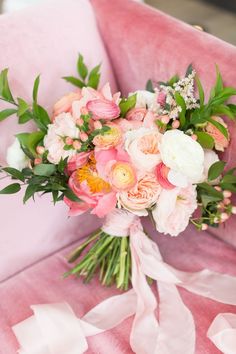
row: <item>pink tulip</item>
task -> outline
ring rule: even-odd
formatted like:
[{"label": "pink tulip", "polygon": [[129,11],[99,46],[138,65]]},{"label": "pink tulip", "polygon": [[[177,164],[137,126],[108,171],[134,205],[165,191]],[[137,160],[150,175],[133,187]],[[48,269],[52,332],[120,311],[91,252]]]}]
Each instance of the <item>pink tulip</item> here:
[{"label": "pink tulip", "polygon": [[106,99],[95,99],[90,101],[89,101],[86,106],[88,110],[92,115],[92,118],[96,120],[103,119],[107,120],[111,120],[116,118],[119,117],[120,113],[120,109],[118,105],[114,102]]}]

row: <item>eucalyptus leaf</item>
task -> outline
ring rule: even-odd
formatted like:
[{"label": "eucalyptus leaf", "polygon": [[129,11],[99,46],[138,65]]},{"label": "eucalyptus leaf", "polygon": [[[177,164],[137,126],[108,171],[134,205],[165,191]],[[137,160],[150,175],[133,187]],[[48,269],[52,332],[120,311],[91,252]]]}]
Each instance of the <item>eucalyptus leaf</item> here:
[{"label": "eucalyptus leaf", "polygon": [[51,176],[56,170],[56,166],[52,164],[38,164],[40,165],[36,165],[33,169],[34,174],[40,176]]}]

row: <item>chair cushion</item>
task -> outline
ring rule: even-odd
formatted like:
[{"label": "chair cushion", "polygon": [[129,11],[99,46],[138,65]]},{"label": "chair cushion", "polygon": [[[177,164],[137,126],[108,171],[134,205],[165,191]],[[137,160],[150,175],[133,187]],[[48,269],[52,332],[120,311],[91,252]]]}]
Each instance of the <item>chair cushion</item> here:
[{"label": "chair cushion", "polygon": [[[109,80],[114,90],[116,86],[110,63],[97,28],[93,10],[88,0],[56,0],[42,2],[42,4],[33,6],[21,11],[0,16],[0,46],[2,55],[0,57],[0,70],[8,66],[10,83],[16,97],[20,96],[31,102],[32,89],[34,80],[37,75],[41,73],[41,83],[39,91],[39,103],[51,110],[53,104],[64,94],[75,88],[60,78],[66,75],[76,75],[76,64],[78,52],[82,53],[90,69],[102,61],[102,84]],[[68,220],[67,215],[67,207],[62,204],[54,207],[48,198],[37,199],[36,203],[30,202],[27,206],[22,206],[22,193],[8,197],[0,196],[0,222],[1,226],[0,245],[1,252],[0,271],[0,281],[33,262],[78,238],[81,234],[86,235],[77,227],[81,227],[76,218]],[[19,126],[15,117],[12,117],[0,123],[0,165],[5,165],[5,158],[7,146],[11,145],[15,133],[32,129],[33,125]],[[0,189],[7,185],[7,180],[0,180]],[[86,221],[90,223],[91,217]],[[2,102],[0,108],[4,108]]]},{"label": "chair cushion", "polygon": [[[0,286],[0,337],[1,349],[4,354],[14,354],[17,348],[17,342],[10,327],[33,314],[28,306],[34,304],[60,302],[67,301],[72,307],[79,318],[95,305],[106,298],[120,292],[114,288],[107,288],[100,285],[97,279],[86,285],[79,279],[71,277],[63,280],[61,275],[69,269],[65,257],[75,244],[50,256],[4,282]],[[157,234],[150,223],[146,223],[145,228],[158,243],[164,259],[170,264],[182,270],[189,271],[196,271],[207,267],[218,272],[236,275],[236,250],[220,240],[206,234],[198,233],[192,228],[179,237],[173,238]],[[196,354],[216,354],[220,353],[206,336],[207,330],[214,318],[219,312],[229,312],[236,313],[236,307],[222,304],[209,299],[197,296],[183,289],[180,289],[182,299],[192,312],[194,316],[197,330],[197,345]],[[109,353],[120,354],[128,354],[132,352],[129,346],[129,335],[132,321],[131,317],[114,329],[102,334],[89,338],[89,349],[87,353],[96,353],[105,354]]]},{"label": "chair cushion", "polygon": [[[146,5],[129,0],[91,0],[95,10],[100,30],[107,48],[121,91],[125,93],[144,88],[148,78],[157,81],[165,81],[175,74],[184,74],[188,65],[192,63],[201,78],[204,88],[208,94],[215,80],[215,62],[219,67],[226,86],[236,86],[236,72],[233,68],[236,61],[236,47],[225,42],[209,34],[200,31],[187,24],[180,21]],[[230,221],[226,223],[226,227],[221,227],[212,231],[215,235],[236,246],[236,217],[232,217]],[[236,156],[236,122],[230,121],[229,126],[232,139],[228,150],[222,159],[228,162],[228,167],[235,166]]]}]

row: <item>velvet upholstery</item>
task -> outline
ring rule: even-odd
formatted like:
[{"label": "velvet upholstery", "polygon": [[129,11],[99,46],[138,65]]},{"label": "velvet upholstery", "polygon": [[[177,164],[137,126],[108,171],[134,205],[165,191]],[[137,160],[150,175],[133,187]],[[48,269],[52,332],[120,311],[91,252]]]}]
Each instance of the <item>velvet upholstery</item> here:
[{"label": "velvet upholstery", "polygon": [[[34,77],[38,72],[42,72],[42,83],[40,102],[48,107],[71,87],[57,78],[74,72],[76,53],[81,50],[91,66],[103,60],[103,81],[109,79],[115,89],[115,76],[122,91],[126,92],[144,87],[148,78],[164,80],[177,71],[182,73],[191,61],[204,76],[203,83],[209,87],[211,83],[214,69],[213,62],[217,61],[228,85],[236,85],[236,74],[230,69],[236,58],[235,48],[211,36],[198,32],[187,25],[148,7],[129,0],[93,0],[92,4],[107,51],[107,55],[95,23],[92,8],[86,0],[58,0],[49,2],[21,12],[0,17],[0,43],[6,54],[0,57],[0,67],[10,66],[10,80],[15,92],[29,98]],[[33,304],[66,301],[72,306],[78,316],[82,315],[100,301],[118,292],[113,288],[109,289],[101,286],[95,278],[90,285],[84,285],[80,280],[73,278],[63,280],[61,276],[68,268],[65,257],[75,244],[62,248],[78,238],[84,236],[97,226],[98,221],[88,215],[68,220],[66,216],[66,209],[65,205],[52,206],[46,198],[22,206],[21,196],[0,197],[0,250],[1,254],[0,267],[0,277],[5,280],[0,285],[0,354],[15,354],[17,347],[17,343],[10,327],[32,314],[29,306]],[[158,243],[164,259],[172,265],[184,270],[194,271],[205,268],[236,275],[236,252],[234,248],[208,233],[199,233],[191,227],[178,237],[174,238],[157,234],[150,224],[146,223],[145,227]],[[206,337],[206,332],[211,322],[219,312],[236,312],[235,307],[225,305],[191,294],[187,291],[181,290],[183,300],[193,313],[196,321],[197,333],[197,345],[196,354],[216,354],[220,353]],[[131,318],[113,330],[89,339],[90,348],[87,353],[113,354],[128,354],[132,352],[129,346],[129,334]],[[11,142],[11,135],[18,130],[15,119],[0,123],[1,138],[0,151],[0,162],[4,160],[6,146]],[[236,245],[234,230],[236,224],[233,220],[225,230],[214,233]],[[229,162],[233,163],[236,139],[233,139],[229,153]],[[108,55],[113,62],[110,66]],[[236,132],[232,125],[231,133]]]},{"label": "velvet upholstery", "polygon": [[[42,105],[50,110],[55,102],[64,94],[75,88],[60,78],[66,75],[76,75],[76,62],[78,52],[82,52],[90,68],[94,67],[97,63],[102,62],[102,83],[110,81],[114,91],[116,86],[109,61],[96,25],[95,17],[90,3],[85,0],[70,0],[66,1],[60,0],[54,0],[37,5],[18,12],[0,16],[0,46],[1,50],[0,63],[0,70],[9,66],[9,74],[10,84],[16,97],[23,97],[30,102],[33,83],[36,76],[41,73],[41,83],[39,93],[39,101]],[[63,203],[53,206],[49,198],[37,198],[35,205],[32,200],[23,207],[22,201],[23,193],[10,196],[0,196],[0,221],[1,225],[0,248],[1,255],[0,280],[13,274],[17,271],[78,238],[85,232],[84,223],[90,224],[91,218],[83,217],[79,219],[74,218],[68,219],[67,214],[67,208]],[[0,165],[5,165],[6,148],[12,143],[15,134],[20,131],[26,131],[26,126],[18,126],[16,117],[12,117],[0,123]],[[7,185],[7,180],[0,180],[0,189]],[[33,126],[29,124],[27,130]]]},{"label": "velvet upholstery", "polygon": [[[32,314],[29,306],[33,304],[58,302],[67,301],[72,307],[77,315],[81,317],[97,303],[119,292],[113,288],[102,287],[95,279],[89,284],[84,285],[81,280],[74,278],[62,279],[61,274],[69,269],[65,257],[75,245],[54,254],[17,275],[0,284],[0,354],[15,354],[17,347],[17,342],[11,330],[12,325],[24,319]],[[236,253],[234,249],[222,241],[202,233],[196,237],[196,233],[189,230],[177,238],[172,239],[162,236],[157,236],[155,231],[148,222],[145,226],[150,234],[157,240],[164,258],[170,264],[184,270],[197,270],[207,267],[216,271],[236,275]],[[216,354],[220,353],[216,348],[206,337],[207,330],[214,317],[220,312],[229,312],[236,313],[236,307],[221,304],[192,294],[181,288],[181,295],[185,303],[193,313],[197,330],[197,343],[196,354]],[[89,338],[89,349],[85,354],[111,354],[132,354],[129,344],[129,336],[132,320],[128,319],[116,328],[103,334]]]},{"label": "velvet upholstery", "polygon": [[[234,69],[236,60],[236,47],[229,44],[213,36],[195,29],[191,26],[150,7],[133,1],[121,0],[112,1],[106,0],[91,0],[95,10],[100,30],[109,55],[120,90],[124,93],[130,92],[144,87],[149,78],[158,81],[166,81],[176,73],[184,74],[188,65],[192,63],[201,78],[204,87],[208,93],[215,80],[215,64],[218,64],[226,85],[236,87],[236,73]],[[225,226],[211,232],[226,241],[236,246],[236,217],[233,217]],[[235,122],[230,121],[231,145],[223,159],[228,162],[228,167],[236,165],[236,126]]]}]

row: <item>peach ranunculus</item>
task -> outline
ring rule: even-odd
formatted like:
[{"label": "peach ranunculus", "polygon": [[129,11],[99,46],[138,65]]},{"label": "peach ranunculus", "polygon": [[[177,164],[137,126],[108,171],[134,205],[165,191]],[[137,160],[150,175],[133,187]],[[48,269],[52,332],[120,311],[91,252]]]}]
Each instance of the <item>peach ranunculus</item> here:
[{"label": "peach ranunculus", "polygon": [[124,191],[128,190],[134,186],[135,185],[137,180],[136,173],[133,167],[130,163],[121,161],[116,161],[118,162],[111,163],[111,165],[109,169],[108,178],[109,182],[113,188],[117,191]]},{"label": "peach ranunculus", "polygon": [[150,173],[145,174],[140,176],[139,180],[133,188],[127,191],[122,192],[118,193],[118,201],[121,206],[126,209],[139,216],[144,216],[149,214],[146,209],[152,207],[157,201],[162,189],[156,178],[154,174]]},{"label": "peach ranunculus", "polygon": [[[229,131],[228,134],[228,138],[225,137],[225,136],[216,126],[209,122],[207,125],[206,130],[209,135],[213,137],[215,144],[215,149],[219,151],[224,151],[224,149],[228,147],[229,143]],[[224,126],[227,130],[228,132],[227,126],[222,118],[217,116],[212,116],[211,118],[215,121],[219,123]]]},{"label": "peach ranunculus", "polygon": [[102,119],[109,120],[117,118],[119,116],[120,112],[119,104],[120,100],[120,94],[119,92],[112,95],[110,86],[108,83],[99,91],[89,87],[84,87],[81,91],[81,98],[78,100],[73,102],[72,108],[73,112],[73,116],[78,120],[85,109],[91,114],[93,119],[97,120],[98,119]]},{"label": "peach ranunculus", "polygon": [[64,96],[59,100],[56,102],[53,108],[53,119],[54,121],[55,117],[64,112],[71,112],[72,108],[72,103],[75,101],[80,99],[81,97],[81,90],[79,89],[78,91],[74,92],[72,92]]},{"label": "peach ranunculus", "polygon": [[132,162],[136,168],[142,171],[146,171],[151,172],[161,161],[159,149],[159,143],[160,145],[162,135],[158,131],[154,129],[150,129],[142,127],[136,130],[126,132],[125,137],[125,148],[129,155]]},{"label": "peach ranunculus", "polygon": [[130,110],[129,110],[127,114],[126,115],[126,119],[129,120],[139,121],[143,121],[145,116],[146,116],[147,112],[147,109],[145,108],[134,108]]},{"label": "peach ranunculus", "polygon": [[110,129],[106,132],[102,134],[96,135],[93,140],[93,144],[99,149],[108,149],[116,146],[121,143],[122,137],[122,133],[121,129],[118,125],[111,123],[107,123],[109,124],[106,124]]},{"label": "peach ranunculus", "polygon": [[197,196],[196,187],[190,184],[185,188],[177,188],[170,190],[163,189],[159,197],[158,202],[152,212],[156,225],[156,229],[161,233],[168,234],[172,236],[178,236],[181,232],[185,230],[189,223],[189,220],[194,211],[197,209]]}]

